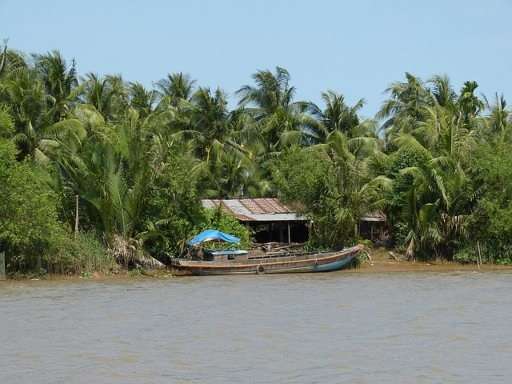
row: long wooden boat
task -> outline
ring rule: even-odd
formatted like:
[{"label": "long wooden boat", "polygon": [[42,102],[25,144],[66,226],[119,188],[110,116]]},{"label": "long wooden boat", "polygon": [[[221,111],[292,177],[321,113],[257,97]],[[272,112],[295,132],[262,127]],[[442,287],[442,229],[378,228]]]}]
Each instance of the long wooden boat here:
[{"label": "long wooden boat", "polygon": [[232,253],[223,253],[219,252],[210,260],[196,260],[181,258],[174,258],[171,262],[171,267],[175,275],[219,275],[242,274],[263,274],[286,273],[311,272],[327,272],[341,269],[349,264],[363,248],[360,244],[353,247],[334,252],[258,255],[240,254],[238,250],[236,255]]}]

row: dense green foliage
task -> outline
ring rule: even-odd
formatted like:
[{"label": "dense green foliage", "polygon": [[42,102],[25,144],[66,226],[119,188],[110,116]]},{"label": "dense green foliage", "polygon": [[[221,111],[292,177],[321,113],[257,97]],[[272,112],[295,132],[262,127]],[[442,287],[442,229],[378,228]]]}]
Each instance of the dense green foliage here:
[{"label": "dense green foliage", "polygon": [[[235,217],[226,214],[220,209],[205,209],[203,219],[199,228],[197,228],[197,232],[212,228],[215,228],[226,233],[232,234],[240,239],[240,245],[243,249],[249,247],[251,234],[249,229],[240,223]],[[219,244],[219,247],[225,247],[225,244]],[[209,247],[217,245],[214,242]]]},{"label": "dense green foliage", "polygon": [[[456,93],[446,76],[436,76],[425,82],[407,72],[405,81],[390,84],[387,98],[375,119],[363,119],[358,115],[364,99],[350,107],[342,95],[329,90],[322,94],[323,106],[297,100],[287,70],[277,67],[275,71],[258,71],[253,76],[253,84],[242,86],[238,92],[239,106],[230,110],[223,90],[200,87],[185,73],[170,74],[151,90],[136,82],[125,82],[120,76],[88,74],[80,78],[75,63],[67,63],[58,51],[29,56],[16,51],[2,48],[0,68],[0,247],[7,252],[10,271],[38,270],[80,272],[113,268],[116,263],[132,264],[142,255],[151,255],[162,261],[182,251],[185,241],[201,228],[216,227],[242,237],[245,246],[251,241],[248,230],[220,212],[203,211],[198,200],[203,197],[219,198],[277,196],[294,205],[312,219],[311,246],[323,248],[344,246],[358,241],[358,222],[365,213],[383,210],[387,215],[394,245],[404,250],[410,258],[441,257],[473,262],[479,253],[484,261],[508,262],[512,261],[512,123],[504,97],[491,102],[477,95],[477,83],[469,81]],[[78,196],[79,233],[75,233],[75,197]]]},{"label": "dense green foliage", "polygon": [[15,157],[16,152],[14,143],[4,140],[0,140],[0,193],[2,200],[0,207],[0,240],[3,247],[12,250],[12,254],[8,256],[8,266],[15,265],[17,269],[24,269],[31,265],[41,267],[41,256],[51,251],[51,247],[59,235],[64,229],[58,219],[56,194],[52,190],[45,179],[47,176],[37,166],[25,161],[18,163]]}]

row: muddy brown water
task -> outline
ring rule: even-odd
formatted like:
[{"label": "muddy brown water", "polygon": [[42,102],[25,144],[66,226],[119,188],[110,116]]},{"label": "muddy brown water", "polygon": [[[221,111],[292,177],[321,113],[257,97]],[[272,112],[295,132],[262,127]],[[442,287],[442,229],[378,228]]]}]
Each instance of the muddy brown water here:
[{"label": "muddy brown water", "polygon": [[506,383],[512,381],[512,272],[480,272],[349,274],[341,272],[325,274],[188,278],[160,280],[44,282],[0,282],[0,383],[292,383]]}]

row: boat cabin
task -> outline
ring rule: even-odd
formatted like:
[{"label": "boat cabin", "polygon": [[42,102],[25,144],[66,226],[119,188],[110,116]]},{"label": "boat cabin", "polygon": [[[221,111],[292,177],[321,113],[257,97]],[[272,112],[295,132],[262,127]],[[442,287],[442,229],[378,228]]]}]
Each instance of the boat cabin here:
[{"label": "boat cabin", "polygon": [[209,261],[226,261],[238,259],[247,259],[248,251],[244,250],[206,250],[204,260]]},{"label": "boat cabin", "polygon": [[[223,261],[234,260],[240,258],[247,258],[248,252],[249,251],[229,248],[241,243],[238,237],[213,229],[208,229],[195,236],[187,242],[188,248],[185,257],[193,260],[212,261]],[[219,249],[215,246],[212,248],[205,247],[206,244],[213,244],[223,244],[223,249]]]}]

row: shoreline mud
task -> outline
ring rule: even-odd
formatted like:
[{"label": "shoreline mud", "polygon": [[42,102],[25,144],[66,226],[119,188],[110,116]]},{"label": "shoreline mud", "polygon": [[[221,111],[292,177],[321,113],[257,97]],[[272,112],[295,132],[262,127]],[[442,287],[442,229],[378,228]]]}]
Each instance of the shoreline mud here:
[{"label": "shoreline mud", "polygon": [[[345,269],[339,273],[360,274],[399,273],[410,272],[431,272],[435,273],[448,272],[489,272],[512,271],[512,265],[484,264],[480,265],[474,264],[464,264],[442,260],[434,261],[412,261],[404,260],[397,256],[393,257],[388,249],[381,248],[369,250],[370,257],[361,262],[357,267]],[[21,277],[9,278],[0,281],[0,283],[20,281],[24,282],[35,281],[49,281],[56,282],[60,281],[64,282],[69,281],[95,281],[99,282],[108,281],[130,281],[154,279],[166,279],[174,277],[169,269],[162,269],[160,270],[152,270],[141,273],[135,273],[125,270],[114,273],[105,273],[95,272],[82,275],[69,275],[51,274],[38,277]]]},{"label": "shoreline mud", "polygon": [[504,271],[512,271],[512,265],[486,264],[476,265],[478,264],[463,264],[444,260],[432,261],[412,261],[404,260],[397,256],[393,257],[388,249],[381,248],[369,250],[370,258],[361,262],[359,266],[355,268],[345,270],[344,272],[351,273],[384,273],[407,272],[468,272],[472,271],[481,272]]}]

